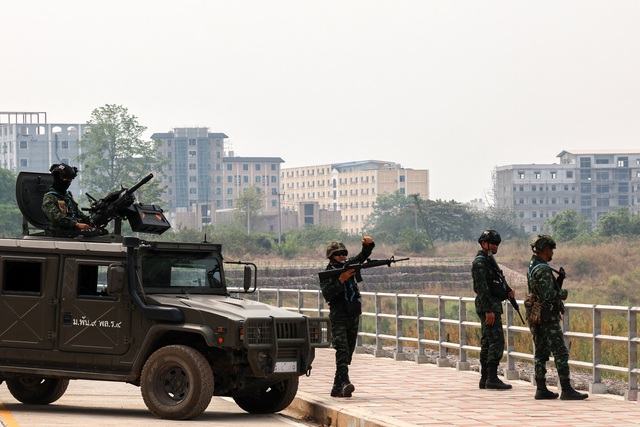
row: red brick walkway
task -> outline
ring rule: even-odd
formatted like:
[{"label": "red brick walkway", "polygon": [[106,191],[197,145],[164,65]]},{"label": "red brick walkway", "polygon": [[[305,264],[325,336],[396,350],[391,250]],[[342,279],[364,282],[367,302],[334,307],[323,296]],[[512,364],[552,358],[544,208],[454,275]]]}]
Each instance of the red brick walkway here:
[{"label": "red brick walkway", "polygon": [[573,426],[616,427],[640,425],[640,409],[636,402],[625,401],[622,397],[607,395],[592,395],[585,401],[536,401],[533,397],[536,389],[530,384],[522,381],[507,381],[513,385],[512,391],[478,390],[479,373],[469,371],[458,371],[452,368],[439,368],[432,364],[417,364],[411,361],[398,362],[388,358],[379,358],[366,354],[356,354],[350,369],[350,378],[357,388],[352,398],[333,398],[329,396],[334,372],[334,351],[330,349],[317,350],[311,377],[301,377],[299,393],[293,407],[314,414],[316,419],[332,426],[480,426]]}]

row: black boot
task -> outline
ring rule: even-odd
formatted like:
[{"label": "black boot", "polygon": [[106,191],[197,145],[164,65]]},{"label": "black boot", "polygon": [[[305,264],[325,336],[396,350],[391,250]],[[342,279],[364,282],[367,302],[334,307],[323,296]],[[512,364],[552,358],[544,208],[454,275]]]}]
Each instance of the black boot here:
[{"label": "black boot", "polygon": [[342,394],[342,382],[338,374],[336,373],[334,377],[334,380],[333,385],[331,391],[331,397],[343,397]]},{"label": "black boot", "polygon": [[537,389],[536,388],[535,399],[538,400],[544,400],[555,399],[559,397],[558,393],[553,392],[548,389],[546,385],[546,378],[535,378]]},{"label": "black boot", "polygon": [[511,389],[512,386],[501,381],[497,376],[497,365],[489,364],[487,368],[487,380],[485,385],[486,389],[493,389],[502,390]]},{"label": "black boot", "polygon": [[569,377],[568,378],[560,379],[561,387],[562,391],[560,397],[561,400],[583,400],[589,397],[587,393],[581,393],[577,391],[571,386]]},{"label": "black boot", "polygon": [[341,396],[339,397],[351,397],[354,390],[355,390],[355,386],[351,383],[349,379],[348,374],[344,374],[341,378]]},{"label": "black boot", "polygon": [[481,363],[481,367],[480,371],[481,375],[479,383],[479,389],[484,389],[486,388],[487,374],[487,365]]}]

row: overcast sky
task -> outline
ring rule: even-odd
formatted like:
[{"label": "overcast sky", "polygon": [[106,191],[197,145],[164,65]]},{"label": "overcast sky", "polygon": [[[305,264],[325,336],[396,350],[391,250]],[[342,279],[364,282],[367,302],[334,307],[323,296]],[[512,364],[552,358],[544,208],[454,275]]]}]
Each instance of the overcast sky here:
[{"label": "overcast sky", "polygon": [[491,171],[495,166],[518,163],[554,163],[562,149],[638,149],[640,130],[640,1],[455,1],[249,0],[242,1],[80,0],[12,0],[1,7],[0,111],[47,111],[49,122],[87,122],[93,109],[108,104],[124,105],[147,129],[145,137],[177,127],[206,127],[227,134],[237,155],[281,157],[289,167],[368,159],[393,161],[407,168],[431,170],[430,198],[463,201],[486,196],[491,188]]}]

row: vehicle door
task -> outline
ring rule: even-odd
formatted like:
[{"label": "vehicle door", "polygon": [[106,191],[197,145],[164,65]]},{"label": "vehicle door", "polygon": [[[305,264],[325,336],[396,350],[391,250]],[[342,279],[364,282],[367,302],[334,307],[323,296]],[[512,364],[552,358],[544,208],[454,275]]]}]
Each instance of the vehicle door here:
[{"label": "vehicle door", "polygon": [[108,291],[108,273],[110,266],[122,265],[122,261],[114,260],[91,260],[83,258],[67,258],[64,263],[64,274],[61,301],[60,335],[59,344],[60,350],[67,351],[119,355],[126,353],[131,343],[131,302],[127,294],[122,292],[115,292],[111,295]]},{"label": "vehicle door", "polygon": [[[19,256],[13,255],[0,255],[0,277],[2,281],[0,297],[0,348],[43,349],[52,349],[55,343],[56,295],[56,287],[58,272],[58,256],[20,254]],[[9,353],[15,354],[15,351]]]}]

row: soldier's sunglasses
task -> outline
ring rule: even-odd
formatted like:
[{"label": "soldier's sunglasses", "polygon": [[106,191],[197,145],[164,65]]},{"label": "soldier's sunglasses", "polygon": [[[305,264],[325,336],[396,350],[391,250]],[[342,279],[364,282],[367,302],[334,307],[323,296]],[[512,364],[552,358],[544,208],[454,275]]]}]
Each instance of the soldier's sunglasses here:
[{"label": "soldier's sunglasses", "polygon": [[339,251],[334,253],[334,256],[347,256],[348,254],[348,252],[346,251]]}]

